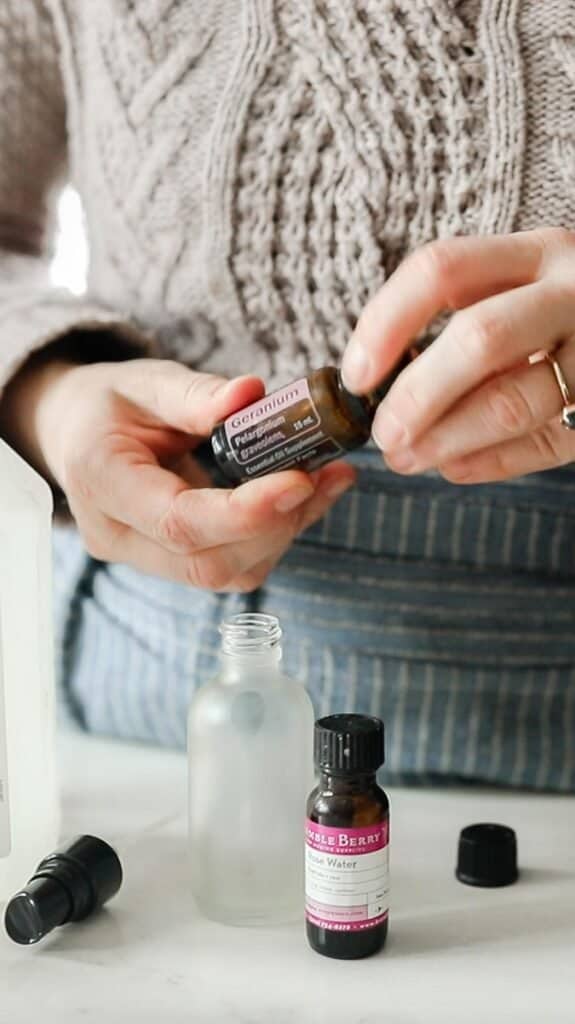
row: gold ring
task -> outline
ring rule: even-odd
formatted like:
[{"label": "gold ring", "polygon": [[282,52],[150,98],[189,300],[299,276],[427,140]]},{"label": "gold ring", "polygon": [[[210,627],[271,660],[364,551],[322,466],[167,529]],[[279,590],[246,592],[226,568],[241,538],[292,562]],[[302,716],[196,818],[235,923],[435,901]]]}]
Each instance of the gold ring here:
[{"label": "gold ring", "polygon": [[566,429],[575,430],[575,408],[569,388],[561,367],[557,359],[553,353],[545,353],[545,357],[552,369],[560,391],[563,403],[563,407],[561,415],[561,423]]}]

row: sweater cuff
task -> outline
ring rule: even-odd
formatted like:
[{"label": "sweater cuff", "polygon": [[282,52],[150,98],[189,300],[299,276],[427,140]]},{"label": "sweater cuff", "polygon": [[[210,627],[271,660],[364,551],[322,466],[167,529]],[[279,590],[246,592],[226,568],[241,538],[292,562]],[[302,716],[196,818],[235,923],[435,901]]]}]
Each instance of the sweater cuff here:
[{"label": "sweater cuff", "polygon": [[[151,339],[138,329],[128,318],[103,306],[69,296],[55,293],[33,303],[12,305],[3,309],[0,319],[0,393],[10,379],[20,370],[31,355],[38,353],[67,336],[74,337],[73,361],[84,362],[106,361],[154,354],[154,345]],[[101,347],[97,355],[96,337],[100,338]],[[109,339],[104,346],[101,341],[103,334]]]},{"label": "sweater cuff", "polygon": [[[103,306],[65,296],[61,298],[55,295],[29,305],[25,308],[11,308],[7,315],[5,309],[0,320],[0,402],[3,390],[25,365],[34,362],[41,363],[55,359],[81,364],[120,361],[154,355],[155,346],[152,340],[127,319]],[[71,518],[65,494],[49,482],[53,493],[55,518],[63,522]]]}]

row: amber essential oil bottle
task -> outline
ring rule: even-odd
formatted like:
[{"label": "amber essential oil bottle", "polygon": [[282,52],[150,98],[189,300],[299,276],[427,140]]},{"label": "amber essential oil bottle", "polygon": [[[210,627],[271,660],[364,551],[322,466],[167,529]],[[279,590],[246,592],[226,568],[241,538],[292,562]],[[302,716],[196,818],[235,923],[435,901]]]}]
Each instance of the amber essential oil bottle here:
[{"label": "amber essential oil bottle", "polygon": [[368,442],[377,407],[389,390],[393,382],[412,357],[404,356],[380,387],[364,396],[353,395],[344,387],[339,370],[331,366],[316,370],[308,376],[269,394],[262,399],[233,414],[215,428],[211,438],[212,449],[218,466],[229,481],[236,484],[280,470],[297,468],[310,472]]},{"label": "amber essential oil bottle", "polygon": [[359,959],[375,954],[384,946],[388,929],[389,887],[389,804],[386,794],[377,784],[376,772],[384,761],[384,726],[380,719],[356,714],[326,716],[316,722],[314,733],[314,754],[320,782],[310,795],[307,806],[305,891],[306,895],[306,925],[308,941],[314,950],[328,957],[340,959]]}]

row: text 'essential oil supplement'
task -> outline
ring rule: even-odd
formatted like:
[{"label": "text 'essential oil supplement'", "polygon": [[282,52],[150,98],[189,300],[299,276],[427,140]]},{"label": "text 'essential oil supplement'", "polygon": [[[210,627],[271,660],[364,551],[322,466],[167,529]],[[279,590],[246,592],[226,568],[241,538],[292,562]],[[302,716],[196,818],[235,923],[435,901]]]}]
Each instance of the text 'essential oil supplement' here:
[{"label": "text 'essential oil supplement'", "polygon": [[362,715],[347,714],[324,717],[315,723],[314,752],[320,781],[308,799],[305,842],[306,854],[305,888],[307,937],[312,948],[323,955],[340,959],[357,959],[377,953],[384,945],[388,928],[389,896],[389,804],[386,794],[377,784],[376,773],[384,760],[384,726],[379,719]]},{"label": "text 'essential oil supplement'", "polygon": [[379,388],[363,396],[352,395],[344,386],[339,371],[334,367],[325,367],[272,393],[232,415],[213,432],[211,442],[215,458],[224,475],[233,483],[239,483],[277,471],[295,467],[310,472],[368,442],[377,407],[411,357],[405,356]]}]

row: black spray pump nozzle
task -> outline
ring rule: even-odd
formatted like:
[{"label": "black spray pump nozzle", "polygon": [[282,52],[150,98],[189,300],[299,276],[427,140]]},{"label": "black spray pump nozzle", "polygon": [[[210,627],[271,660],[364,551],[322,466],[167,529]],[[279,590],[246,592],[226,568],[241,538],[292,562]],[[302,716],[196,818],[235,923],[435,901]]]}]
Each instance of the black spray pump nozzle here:
[{"label": "black spray pump nozzle", "polygon": [[111,899],[120,889],[123,878],[122,866],[116,852],[104,841],[85,834],[41,861],[29,883],[11,899],[5,911],[5,926],[7,934],[14,942],[25,945],[35,944],[57,927],[87,918]]}]

